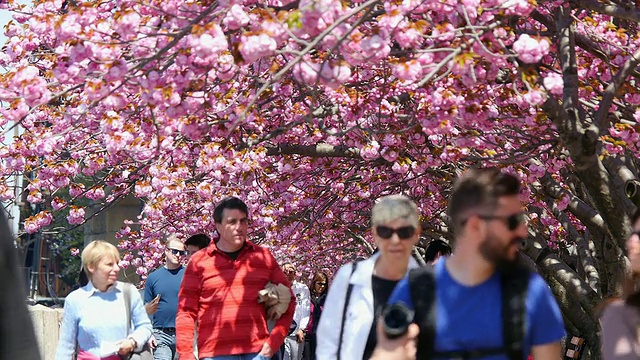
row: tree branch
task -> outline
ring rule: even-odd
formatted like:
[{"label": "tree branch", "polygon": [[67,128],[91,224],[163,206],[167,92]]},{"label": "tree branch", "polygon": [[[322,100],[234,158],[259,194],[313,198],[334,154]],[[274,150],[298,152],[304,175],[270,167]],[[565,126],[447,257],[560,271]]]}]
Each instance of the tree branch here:
[{"label": "tree branch", "polygon": [[599,273],[592,255],[586,238],[580,234],[570,220],[566,213],[558,209],[556,203],[552,201],[548,201],[548,205],[551,209],[554,215],[560,222],[565,230],[574,240],[578,249],[578,259],[581,263],[583,269],[584,269],[586,281],[595,292],[600,292],[600,278]]},{"label": "tree branch", "polygon": [[572,298],[577,300],[582,308],[589,312],[589,317],[595,321],[597,317],[594,310],[595,306],[601,301],[600,297],[584,280],[580,278],[576,272],[565,263],[560,260],[556,254],[549,250],[546,244],[546,240],[540,238],[539,234],[529,234],[531,235],[521,250],[534,260],[542,272],[558,281],[570,294]]},{"label": "tree branch", "polygon": [[572,0],[571,2],[574,6],[586,8],[592,10],[601,14],[609,15],[613,17],[630,21],[637,23],[640,23],[640,11],[634,10],[617,5],[611,2],[604,3],[596,0]]},{"label": "tree branch", "polygon": [[612,190],[615,185],[601,161],[598,152],[599,131],[595,125],[587,122],[578,102],[577,96],[578,80],[575,59],[575,45],[573,38],[572,18],[569,9],[561,9],[558,13],[558,50],[561,55],[562,68],[565,81],[564,95],[562,106],[554,97],[549,97],[542,107],[558,128],[558,132],[565,143],[576,169],[576,173],[593,198],[594,205],[606,222],[609,231],[604,233],[611,233],[620,248],[624,248],[624,244],[630,223],[628,217],[620,215],[625,213],[625,209],[621,202],[616,200],[615,194]]},{"label": "tree branch", "polygon": [[602,216],[592,207],[577,196],[563,188],[548,174],[539,179],[543,192],[555,199],[560,199],[564,196],[569,196],[570,201],[566,208],[579,219],[584,224],[589,227],[593,227],[603,233],[608,233],[608,229]]},{"label": "tree branch", "polygon": [[600,101],[598,109],[595,115],[595,122],[599,129],[601,135],[605,133],[609,127],[608,114],[614,99],[616,96],[620,87],[626,78],[633,72],[640,62],[640,48],[629,58],[615,76],[614,76],[605,90],[602,100]]}]

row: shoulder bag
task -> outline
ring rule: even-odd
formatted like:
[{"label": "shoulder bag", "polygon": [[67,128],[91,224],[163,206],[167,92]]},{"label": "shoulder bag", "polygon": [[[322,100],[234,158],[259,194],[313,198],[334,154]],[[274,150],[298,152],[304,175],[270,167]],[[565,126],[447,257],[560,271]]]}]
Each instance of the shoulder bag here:
[{"label": "shoulder bag", "polygon": [[[132,353],[122,356],[123,360],[154,360],[154,357],[147,341],[139,352],[135,350]],[[131,317],[131,289],[132,285],[129,283],[124,283],[124,295],[125,303],[127,318],[126,329],[127,337],[130,333]]]}]

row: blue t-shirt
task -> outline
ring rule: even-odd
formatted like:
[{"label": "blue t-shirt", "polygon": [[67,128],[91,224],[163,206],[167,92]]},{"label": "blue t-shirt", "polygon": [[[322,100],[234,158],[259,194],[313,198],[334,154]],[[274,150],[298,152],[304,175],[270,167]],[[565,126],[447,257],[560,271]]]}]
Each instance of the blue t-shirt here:
[{"label": "blue t-shirt", "polygon": [[156,314],[150,316],[154,328],[166,327],[169,328],[175,327],[175,321],[177,313],[178,303],[178,294],[183,277],[185,268],[181,267],[174,270],[170,270],[163,266],[150,274],[146,280],[144,292],[144,304],[148,303],[153,300],[159,293],[161,296]]},{"label": "blue t-shirt", "polygon": [[[445,266],[445,258],[435,264],[436,294],[436,330],[435,347],[437,352],[499,348],[503,346],[501,306],[501,275],[498,271],[482,284],[470,287],[458,283],[450,275]],[[543,279],[537,273],[531,273],[526,301],[526,330],[523,351],[523,360],[530,354],[531,347],[560,341],[565,333],[561,312],[549,288]],[[398,283],[387,304],[396,303],[402,301],[413,309],[407,276]],[[483,360],[508,360],[506,355],[482,357]]]}]

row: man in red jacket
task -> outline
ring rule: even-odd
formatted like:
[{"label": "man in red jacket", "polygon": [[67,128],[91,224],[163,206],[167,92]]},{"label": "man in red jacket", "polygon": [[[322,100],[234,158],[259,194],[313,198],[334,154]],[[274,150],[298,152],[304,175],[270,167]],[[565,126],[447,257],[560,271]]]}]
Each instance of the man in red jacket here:
[{"label": "man in red jacket", "polygon": [[292,321],[296,301],[292,292],[288,309],[277,321],[270,334],[267,328],[267,313],[263,304],[258,303],[258,293],[269,282],[290,285],[275,259],[268,249],[258,246],[247,240],[248,224],[248,206],[241,200],[235,197],[229,197],[220,202],[214,210],[214,218],[216,229],[220,236],[218,241],[211,243],[208,248],[193,255],[186,269],[180,290],[178,312],[176,320],[177,348],[181,360],[194,360],[193,349],[194,328],[197,320],[198,327],[198,353],[200,359],[213,360],[237,359],[242,360],[265,360],[271,358],[284,341]]}]

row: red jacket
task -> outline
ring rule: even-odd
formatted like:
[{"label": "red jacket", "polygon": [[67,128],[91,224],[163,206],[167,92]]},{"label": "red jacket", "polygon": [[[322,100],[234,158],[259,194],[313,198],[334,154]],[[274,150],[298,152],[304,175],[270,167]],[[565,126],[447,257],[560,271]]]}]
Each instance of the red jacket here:
[{"label": "red jacket", "polygon": [[179,294],[176,322],[177,348],[181,360],[194,360],[193,351],[194,329],[196,319],[198,326],[198,354],[199,358],[226,355],[233,355],[259,352],[266,341],[274,352],[282,345],[292,322],[296,301],[291,291],[291,301],[287,310],[276,323],[270,334],[267,328],[265,306],[258,302],[258,292],[263,289],[268,281],[290,285],[275,259],[269,250],[247,242],[235,261],[219,250],[214,242],[205,250],[195,253],[192,257],[185,271]]}]

